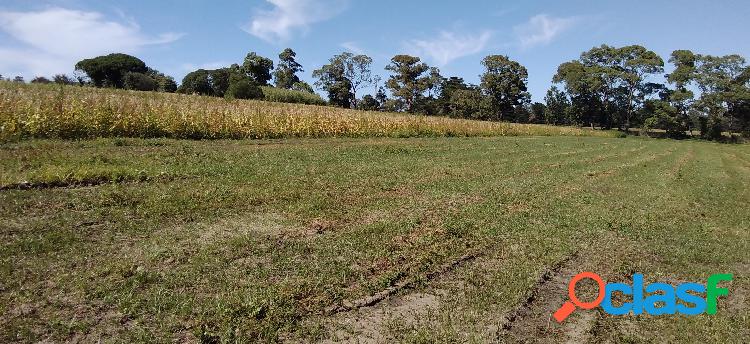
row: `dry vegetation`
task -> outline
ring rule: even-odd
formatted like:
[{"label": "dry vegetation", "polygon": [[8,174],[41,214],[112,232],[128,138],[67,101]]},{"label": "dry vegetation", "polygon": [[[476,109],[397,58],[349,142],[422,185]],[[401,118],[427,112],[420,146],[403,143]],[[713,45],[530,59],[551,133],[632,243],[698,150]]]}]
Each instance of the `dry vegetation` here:
[{"label": "dry vegetation", "polygon": [[36,138],[157,137],[198,139],[247,138],[332,137],[404,137],[427,136],[522,136],[526,135],[559,136],[615,136],[612,132],[582,130],[577,128],[475,121],[445,118],[358,111],[329,107],[215,98],[199,96],[50,85],[28,85],[0,82],[0,139]]}]

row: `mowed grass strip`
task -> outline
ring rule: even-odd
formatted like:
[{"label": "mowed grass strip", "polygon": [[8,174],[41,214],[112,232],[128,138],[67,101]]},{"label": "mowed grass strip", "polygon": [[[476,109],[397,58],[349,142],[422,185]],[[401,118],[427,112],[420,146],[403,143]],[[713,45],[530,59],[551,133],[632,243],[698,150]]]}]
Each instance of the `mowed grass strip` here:
[{"label": "mowed grass strip", "polygon": [[390,113],[357,111],[332,107],[245,100],[229,100],[213,97],[52,85],[29,85],[0,81],[0,140],[16,140],[28,138],[84,138],[113,137],[207,139],[253,139],[315,137],[382,137],[509,136],[549,135],[613,137],[620,134],[613,131],[596,131],[577,128],[479,121]]},{"label": "mowed grass strip", "polygon": [[[466,329],[466,324],[492,323],[520,302],[544,269],[593,243],[616,253],[618,242],[600,242],[610,230],[628,240],[622,243],[642,247],[650,254],[633,261],[613,255],[610,269],[621,271],[633,269],[699,280],[707,270],[725,269],[741,277],[736,285],[746,288],[747,236],[741,209],[747,202],[747,147],[705,143],[631,139],[534,137],[524,138],[333,139],[277,141],[197,141],[156,140],[32,141],[2,145],[3,183],[17,183],[45,171],[85,172],[91,161],[101,161],[97,168],[171,175],[176,178],[132,183],[110,183],[88,187],[0,191],[3,293],[0,300],[5,315],[1,324],[3,340],[25,341],[111,338],[165,342],[192,338],[249,341],[276,341],[280,335],[307,341],[330,336],[319,322],[327,306],[373,294],[402,280],[418,278],[477,248],[498,261],[490,273],[473,273],[473,265],[458,270],[456,278],[464,282],[463,298],[445,301],[454,314],[423,322],[423,327],[392,327],[395,340],[467,340],[466,331],[480,333],[481,327]],[[707,235],[721,257],[707,257],[693,241]],[[726,326],[736,325],[748,311],[744,306],[718,319]],[[686,327],[664,320],[649,331]],[[710,187],[724,191],[700,198]],[[708,235],[705,228],[722,231],[722,235]],[[699,266],[688,262],[700,256]]]}]

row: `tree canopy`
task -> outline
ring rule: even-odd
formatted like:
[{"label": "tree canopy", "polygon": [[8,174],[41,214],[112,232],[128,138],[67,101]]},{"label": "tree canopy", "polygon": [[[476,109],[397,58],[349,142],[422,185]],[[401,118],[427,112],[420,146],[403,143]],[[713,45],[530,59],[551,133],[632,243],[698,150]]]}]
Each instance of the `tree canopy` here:
[{"label": "tree canopy", "polygon": [[526,104],[530,101],[530,95],[527,90],[527,85],[528,73],[525,67],[516,61],[510,60],[507,56],[497,55],[490,55],[483,59],[482,64],[486,70],[481,76],[481,86],[486,95],[489,96],[491,116],[491,119],[501,120],[514,113],[516,107]]},{"label": "tree canopy", "polygon": [[292,89],[296,83],[301,82],[300,78],[295,74],[299,72],[303,72],[302,66],[295,60],[296,54],[292,49],[287,48],[279,54],[279,62],[273,74],[276,87],[288,89]]},{"label": "tree canopy", "polygon": [[415,103],[421,98],[423,94],[428,88],[429,77],[427,74],[430,68],[427,64],[421,62],[420,58],[408,55],[396,55],[391,59],[391,63],[385,67],[386,70],[392,72],[392,74],[386,83],[386,87],[390,90],[393,96],[401,100],[405,105],[407,111],[412,112],[415,108]]},{"label": "tree canopy", "polygon": [[554,77],[553,82],[564,84],[565,88],[571,97],[575,107],[579,109],[581,114],[580,119],[593,123],[596,122],[607,129],[617,125],[624,129],[629,128],[634,113],[647,97],[654,93],[655,86],[646,82],[647,78],[663,71],[664,62],[657,54],[641,46],[634,45],[617,48],[606,45],[602,45],[583,52],[579,60],[563,63]]},{"label": "tree canopy", "polygon": [[327,92],[330,102],[335,105],[348,108],[357,106],[357,98],[356,93],[362,87],[375,84],[371,69],[372,59],[365,55],[355,55],[348,52],[344,52],[329,59],[329,63],[313,71],[312,77],[318,79],[315,83],[317,87]]},{"label": "tree canopy", "polygon": [[149,70],[146,65],[142,60],[130,55],[119,53],[115,53],[79,61],[75,66],[75,70],[84,72],[95,86],[100,87],[124,88],[124,76],[128,73],[145,73]]},{"label": "tree canopy", "polygon": [[272,72],[274,65],[271,59],[258,55],[254,52],[250,52],[246,56],[242,65],[242,70],[256,83],[260,85],[267,85],[268,81],[272,79]]}]

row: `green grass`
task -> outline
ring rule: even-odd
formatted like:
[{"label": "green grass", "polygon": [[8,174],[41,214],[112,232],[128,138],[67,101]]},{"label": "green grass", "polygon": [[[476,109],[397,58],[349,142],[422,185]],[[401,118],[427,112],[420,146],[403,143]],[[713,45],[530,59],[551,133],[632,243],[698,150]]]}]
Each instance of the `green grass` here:
[{"label": "green grass", "polygon": [[[164,139],[32,140],[0,145],[0,215],[0,313],[0,342],[85,340],[168,342],[195,339],[249,342],[286,340],[309,342],[332,336],[325,310],[341,302],[361,298],[404,281],[417,281],[403,293],[444,291],[435,310],[411,320],[394,318],[381,330],[385,340],[410,342],[506,340],[496,325],[526,297],[544,269],[560,263],[575,252],[586,252],[575,261],[613,279],[638,270],[654,281],[659,279],[702,281],[712,273],[733,273],[735,278],[717,316],[650,318],[626,323],[620,318],[605,317],[596,323],[594,339],[616,341],[652,341],[666,334],[673,341],[745,342],[750,340],[747,303],[749,254],[750,147],[690,141],[570,137],[503,137],[495,138],[325,139],[188,141]],[[469,252],[480,252],[481,256],[432,281],[425,276]],[[546,342],[557,339],[547,332]]]}]

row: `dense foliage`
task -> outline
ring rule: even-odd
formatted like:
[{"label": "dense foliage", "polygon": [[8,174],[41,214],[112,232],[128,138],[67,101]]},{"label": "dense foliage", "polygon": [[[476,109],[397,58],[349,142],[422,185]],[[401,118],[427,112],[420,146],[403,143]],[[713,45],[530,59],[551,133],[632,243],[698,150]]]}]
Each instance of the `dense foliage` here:
[{"label": "dense foliage", "polygon": [[[332,56],[327,63],[312,72],[315,86],[326,94],[329,105],[360,110],[402,112],[481,120],[580,126],[603,129],[636,130],[646,134],[661,132],[670,137],[700,136],[707,139],[725,139],[739,133],[750,136],[750,68],[743,57],[737,55],[717,56],[696,54],[688,50],[675,50],[667,60],[673,67],[672,73],[664,75],[665,62],[658,54],[640,45],[618,47],[600,45],[582,53],[578,59],[562,63],[558,68],[543,102],[532,103],[527,87],[528,71],[522,64],[503,55],[489,55],[481,61],[484,71],[480,76],[479,85],[471,85],[458,76],[443,77],[438,68],[425,64],[419,57],[401,54],[393,57],[385,68],[389,74],[382,86],[380,77],[372,69],[372,57],[346,52]],[[138,58],[124,54],[111,54],[77,62],[75,79],[59,73],[51,79],[37,76],[30,82],[41,84],[86,85],[144,91],[175,92],[210,96],[322,105],[327,103],[298,74],[304,71],[293,50],[287,47],[279,54],[277,63],[254,52],[248,53],[242,63],[212,70],[201,69],[188,73],[179,85],[171,78],[149,67]],[[7,80],[22,83],[24,79],[18,76]],[[373,94],[358,95],[365,89],[374,90]]]},{"label": "dense foliage", "polygon": [[655,129],[663,130],[669,137],[683,137],[697,129],[701,136],[708,139],[722,139],[724,132],[750,134],[750,83],[750,68],[740,55],[716,56],[695,54],[687,50],[677,50],[670,55],[669,63],[674,64],[674,71],[666,76],[667,85],[656,82],[664,70],[664,62],[658,55],[640,46],[629,46],[618,48],[602,45],[583,53],[580,59],[562,64],[552,81],[563,85],[566,93],[561,93],[555,86],[546,97],[548,107],[555,107],[556,116],[549,118],[548,123],[598,126],[604,128],[617,127],[624,130],[640,125],[645,133]]}]

